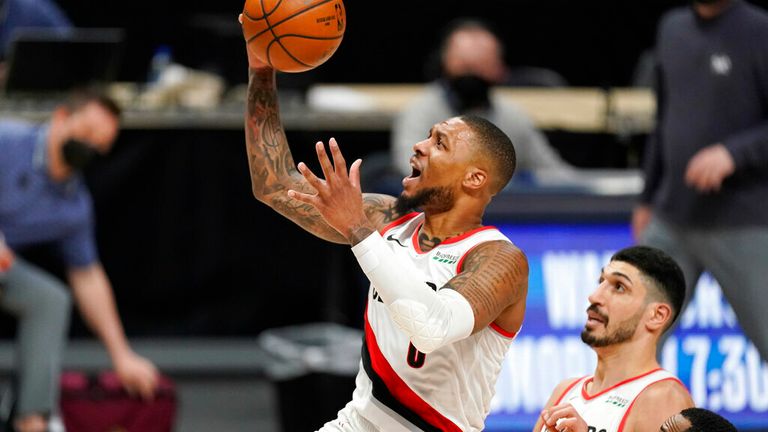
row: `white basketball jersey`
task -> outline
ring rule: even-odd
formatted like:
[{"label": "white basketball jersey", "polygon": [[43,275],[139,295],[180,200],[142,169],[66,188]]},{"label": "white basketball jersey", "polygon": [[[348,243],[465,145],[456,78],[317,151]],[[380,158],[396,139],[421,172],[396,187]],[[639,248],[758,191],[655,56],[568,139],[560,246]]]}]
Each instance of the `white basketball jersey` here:
[{"label": "white basketball jersey", "polygon": [[[360,370],[356,379],[356,389],[348,408],[352,408],[381,431],[479,431],[483,429],[504,357],[514,336],[494,324],[466,338],[426,354],[419,352],[392,320],[386,307],[377,294],[375,287],[370,287],[365,318],[365,336]],[[464,258],[472,248],[483,242],[508,239],[494,227],[483,227],[445,241],[426,253],[420,249],[417,236],[424,219],[423,213],[410,213],[380,231],[393,251],[399,256],[409,258],[427,279],[423,282],[436,291],[460,271]]]},{"label": "white basketball jersey", "polygon": [[[590,396],[585,389],[593,379],[592,375],[575,380],[562,394],[555,404],[566,403],[571,403],[588,425],[590,431],[601,432],[621,432],[624,428],[628,416],[636,399],[644,389],[657,382],[668,380],[673,380],[683,385],[676,377],[666,370],[659,368],[643,374],[626,380],[596,394]],[[546,427],[542,427],[542,432],[546,432]]]}]

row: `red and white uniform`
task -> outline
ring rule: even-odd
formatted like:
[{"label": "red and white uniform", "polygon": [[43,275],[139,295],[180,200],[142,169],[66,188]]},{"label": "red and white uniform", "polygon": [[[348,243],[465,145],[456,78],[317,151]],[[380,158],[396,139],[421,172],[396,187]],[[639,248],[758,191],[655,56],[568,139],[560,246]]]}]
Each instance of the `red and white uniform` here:
[{"label": "red and white uniform", "polygon": [[[379,431],[479,431],[483,429],[504,357],[514,336],[494,324],[464,339],[438,349],[426,355],[416,350],[406,335],[393,322],[385,305],[379,298],[374,286],[370,287],[365,318],[365,334],[360,371],[357,376],[353,399],[339,415],[362,416],[367,429],[373,424]],[[465,257],[472,248],[483,242],[508,239],[494,227],[483,227],[446,240],[428,252],[420,250],[417,236],[424,219],[423,213],[410,213],[380,231],[396,255],[410,259],[426,278],[424,283],[434,289],[439,289],[460,271]]]},{"label": "red and white uniform", "polygon": [[[654,383],[667,380],[673,380],[684,386],[679,379],[664,369],[658,368],[641,375],[626,380],[596,394],[590,396],[585,389],[595,376],[588,376],[576,380],[566,388],[555,404],[570,403],[586,422],[590,429],[596,432],[621,432],[624,428],[627,419],[635,401],[642,391]],[[541,430],[546,432],[546,425]]]}]

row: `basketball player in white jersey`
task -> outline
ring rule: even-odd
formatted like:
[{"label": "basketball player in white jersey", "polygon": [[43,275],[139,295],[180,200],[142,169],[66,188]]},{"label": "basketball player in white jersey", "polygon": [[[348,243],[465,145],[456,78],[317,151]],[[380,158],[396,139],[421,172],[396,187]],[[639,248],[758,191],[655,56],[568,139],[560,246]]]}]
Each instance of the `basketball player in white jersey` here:
[{"label": "basketball player in white jersey", "polygon": [[589,298],[590,305],[587,311],[587,321],[581,335],[582,340],[594,349],[598,357],[596,369],[592,376],[564,380],[555,388],[533,432],[625,432],[658,431],[666,419],[684,409],[694,406],[689,392],[675,376],[660,367],[656,359],[657,345],[661,334],[669,328],[676,318],[682,305],[685,291],[684,277],[678,265],[661,250],[643,246],[633,246],[617,252],[603,269],[598,286]]},{"label": "basketball player in white jersey", "polygon": [[504,187],[513,174],[516,161],[513,145],[507,136],[486,120],[474,117],[451,118],[426,131],[424,140],[415,144],[411,164],[414,172],[402,181],[404,190],[400,197],[361,193],[359,182],[361,160],[354,161],[349,170],[334,138],[330,139],[330,158],[322,142],[315,144],[324,179],[318,178],[302,163],[295,165],[279,118],[274,71],[256,59],[249,50],[249,79],[245,124],[247,148],[254,196],[309,232],[331,242],[349,244],[371,283],[365,315],[365,335],[361,364],[351,402],[321,431],[482,431],[505,353],[523,321],[527,289],[528,269],[526,256],[495,228],[482,225],[482,215],[491,198]]}]

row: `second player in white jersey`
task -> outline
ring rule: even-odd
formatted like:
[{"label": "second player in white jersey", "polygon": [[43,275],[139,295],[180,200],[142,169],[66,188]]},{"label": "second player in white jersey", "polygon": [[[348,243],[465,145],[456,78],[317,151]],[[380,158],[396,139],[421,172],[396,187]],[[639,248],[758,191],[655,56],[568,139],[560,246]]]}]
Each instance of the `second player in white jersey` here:
[{"label": "second player in white jersey", "polygon": [[[638,376],[623,381],[607,389],[591,395],[587,389],[589,384],[595,377],[589,376],[577,379],[572,382],[554,404],[570,403],[586,422],[590,431],[599,432],[623,432],[628,417],[638,396],[648,387],[661,381],[673,381],[680,384],[687,393],[679,379],[664,369],[658,368]],[[548,432],[546,427],[542,427],[541,432]]]}]

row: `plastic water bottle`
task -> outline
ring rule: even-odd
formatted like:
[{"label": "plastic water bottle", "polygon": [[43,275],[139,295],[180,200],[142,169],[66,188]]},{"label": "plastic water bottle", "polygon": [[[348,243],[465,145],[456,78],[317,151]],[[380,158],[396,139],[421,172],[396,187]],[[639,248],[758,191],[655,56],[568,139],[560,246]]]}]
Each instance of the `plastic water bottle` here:
[{"label": "plastic water bottle", "polygon": [[156,49],[150,62],[150,68],[148,76],[148,81],[150,84],[157,83],[164,71],[172,62],[172,52],[170,46],[166,45],[160,45]]}]

